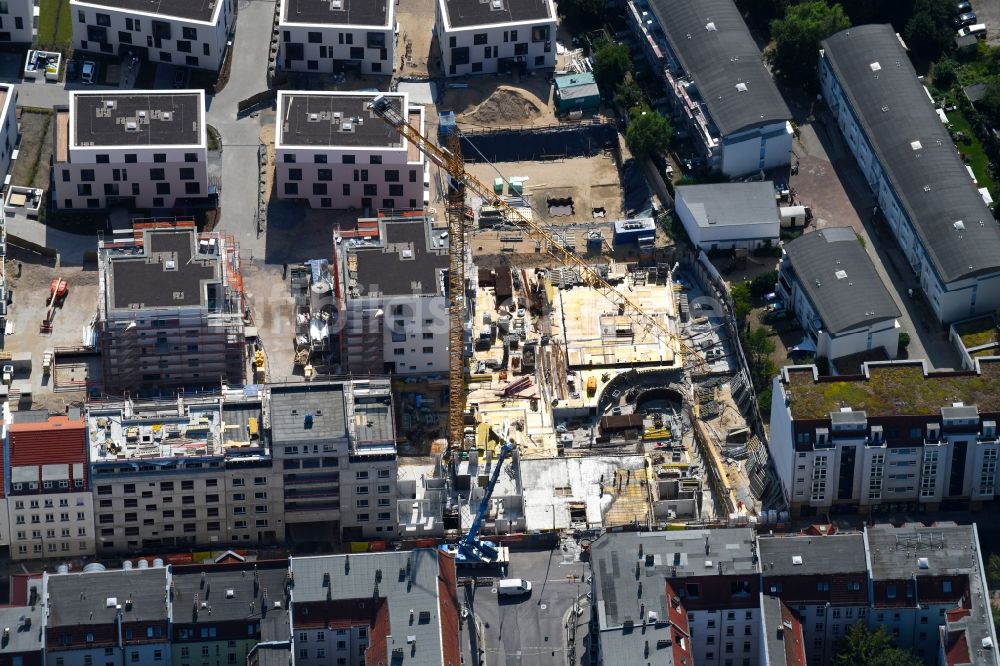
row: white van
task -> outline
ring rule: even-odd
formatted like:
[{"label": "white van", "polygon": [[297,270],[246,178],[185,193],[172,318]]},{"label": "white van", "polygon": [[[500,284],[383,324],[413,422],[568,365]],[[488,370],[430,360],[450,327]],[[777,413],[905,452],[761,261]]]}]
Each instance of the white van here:
[{"label": "white van", "polygon": [[978,23],[980,24],[975,24],[964,27],[958,30],[958,34],[961,38],[967,35],[973,35],[980,39],[986,38],[987,28],[986,24]]},{"label": "white van", "polygon": [[530,593],[532,586],[531,582],[520,578],[509,578],[500,580],[497,587],[497,594],[503,596],[508,596],[521,595]]}]

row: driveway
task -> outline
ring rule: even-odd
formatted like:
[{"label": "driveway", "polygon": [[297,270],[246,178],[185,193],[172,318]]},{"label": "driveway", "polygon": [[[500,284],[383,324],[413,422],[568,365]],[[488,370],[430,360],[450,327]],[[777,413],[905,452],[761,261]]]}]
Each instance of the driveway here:
[{"label": "driveway", "polygon": [[880,277],[892,296],[902,315],[899,320],[901,331],[907,333],[911,339],[907,356],[914,359],[925,358],[933,369],[960,368],[960,362],[952,346],[948,343],[946,330],[939,326],[923,298],[918,282],[891,233],[880,218],[875,216],[875,200],[867,183],[849,151],[835,122],[822,104],[816,104],[815,113],[799,125],[800,135],[793,149],[799,164],[798,173],[790,178],[790,184],[799,200],[813,209],[814,220],[807,232],[832,226],[850,226],[864,239],[866,248]]}]

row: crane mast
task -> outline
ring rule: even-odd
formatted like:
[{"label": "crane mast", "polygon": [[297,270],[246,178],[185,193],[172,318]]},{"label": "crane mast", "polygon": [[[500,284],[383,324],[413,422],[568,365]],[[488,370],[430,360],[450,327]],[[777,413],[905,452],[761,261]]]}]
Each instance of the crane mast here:
[{"label": "crane mast", "polygon": [[660,344],[667,346],[676,345],[678,356],[683,352],[700,370],[709,371],[707,363],[688,345],[676,335],[658,318],[647,313],[643,307],[607,281],[599,272],[532,219],[524,215],[491,188],[466,170],[456,129],[450,137],[448,148],[441,147],[424,136],[393,108],[386,97],[379,95],[370,104],[370,109],[406,139],[411,142],[430,160],[451,176],[448,203],[449,244],[449,302],[450,340],[448,443],[449,453],[463,445],[465,393],[464,331],[465,287],[464,283],[465,241],[465,191],[470,190],[490,205],[503,212],[507,218],[543,247],[545,252],[561,265],[575,268],[585,284],[597,290],[616,307],[619,316],[627,316],[635,326],[654,336]]}]

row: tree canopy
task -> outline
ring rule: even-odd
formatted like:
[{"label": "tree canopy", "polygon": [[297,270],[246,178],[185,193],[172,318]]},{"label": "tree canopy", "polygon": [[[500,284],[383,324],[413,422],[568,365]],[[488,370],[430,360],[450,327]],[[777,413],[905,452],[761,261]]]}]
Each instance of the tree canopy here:
[{"label": "tree canopy", "polygon": [[558,12],[566,21],[574,32],[583,32],[601,27],[606,13],[606,2],[602,0],[560,0],[557,4]]},{"label": "tree canopy", "polygon": [[634,107],[630,112],[630,120],[626,135],[626,142],[633,155],[640,158],[653,156],[666,150],[672,135],[672,128],[666,117],[659,113],[646,107]]},{"label": "tree canopy", "polygon": [[615,90],[614,101],[624,109],[629,110],[635,107],[643,104],[645,96],[640,86],[630,77],[625,77],[617,86]]},{"label": "tree canopy", "polygon": [[839,644],[839,650],[833,661],[834,666],[920,666],[924,663],[913,654],[894,646],[891,638],[882,626],[872,633],[863,623],[859,622],[851,627]]},{"label": "tree canopy", "polygon": [[976,104],[989,123],[995,126],[1000,125],[1000,79],[993,78],[988,83],[982,97]]},{"label": "tree canopy", "polygon": [[955,12],[955,3],[948,0],[915,0],[912,14],[903,30],[904,40],[915,55],[932,60],[940,56],[955,37],[955,31],[951,24],[951,19]]},{"label": "tree canopy", "polygon": [[776,46],[770,56],[776,75],[790,84],[810,86],[815,82],[815,74],[820,42],[827,37],[851,25],[840,4],[830,6],[823,0],[814,0],[790,6],[783,18],[771,22],[771,32]]},{"label": "tree canopy", "polygon": [[598,49],[594,55],[593,71],[595,79],[605,96],[612,96],[617,87],[625,78],[632,68],[632,63],[628,45],[608,43]]}]

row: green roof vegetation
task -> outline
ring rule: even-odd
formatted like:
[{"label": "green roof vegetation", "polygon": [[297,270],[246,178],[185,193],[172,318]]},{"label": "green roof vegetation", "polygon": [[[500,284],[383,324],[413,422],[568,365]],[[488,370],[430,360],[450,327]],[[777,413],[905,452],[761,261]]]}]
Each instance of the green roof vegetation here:
[{"label": "green roof vegetation", "polygon": [[827,419],[830,413],[845,407],[866,412],[868,416],[914,415],[938,412],[943,407],[955,402],[978,406],[981,412],[1000,412],[1000,360],[981,361],[981,372],[944,372],[925,375],[920,364],[879,365],[869,366],[869,377],[813,379],[812,368],[788,371],[788,389],[791,393],[791,409],[794,419]]},{"label": "green roof vegetation", "polygon": [[955,325],[956,331],[960,337],[965,348],[968,349],[992,343],[998,342],[997,326],[993,316],[984,316]]}]

